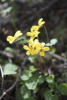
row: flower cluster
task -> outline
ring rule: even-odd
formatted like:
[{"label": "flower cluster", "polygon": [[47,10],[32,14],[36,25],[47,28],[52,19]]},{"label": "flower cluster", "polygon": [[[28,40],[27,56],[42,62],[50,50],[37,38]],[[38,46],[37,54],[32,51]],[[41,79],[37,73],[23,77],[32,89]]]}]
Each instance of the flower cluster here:
[{"label": "flower cluster", "polygon": [[[40,18],[38,22],[38,25],[33,25],[31,28],[30,32],[27,32],[27,36],[31,37],[30,38],[28,45],[24,45],[24,49],[27,50],[26,54],[28,55],[32,55],[39,54],[40,56],[44,56],[45,55],[45,51],[48,51],[49,49],[49,47],[45,47],[45,43],[44,42],[40,43],[38,39],[36,39],[40,33],[39,29],[45,24],[45,21],[43,21],[43,18]],[[7,41],[11,44],[19,37],[23,34],[19,29],[15,34],[14,36],[9,36],[7,37]]]},{"label": "flower cluster", "polygon": [[31,39],[34,39],[36,36],[37,38],[40,32],[39,33],[39,29],[45,24],[45,21],[43,21],[43,18],[40,18],[38,22],[38,25],[33,25],[31,28],[30,32],[27,32],[27,36],[30,36]]},{"label": "flower cluster", "polygon": [[7,41],[11,44],[19,37],[23,34],[19,29],[15,34],[14,36],[7,36]]},{"label": "flower cluster", "polygon": [[44,56],[46,54],[44,52],[49,50],[49,47],[45,47],[45,43],[42,42],[41,44],[38,39],[34,39],[37,37],[38,37],[39,33],[40,34],[39,30],[45,23],[45,21],[43,21],[43,18],[40,18],[38,22],[38,25],[36,25],[32,26],[30,32],[27,32],[27,36],[31,37],[30,38],[28,45],[29,46],[25,45],[24,44],[24,49],[27,50],[26,54],[28,55],[32,55],[39,54],[40,56]]}]

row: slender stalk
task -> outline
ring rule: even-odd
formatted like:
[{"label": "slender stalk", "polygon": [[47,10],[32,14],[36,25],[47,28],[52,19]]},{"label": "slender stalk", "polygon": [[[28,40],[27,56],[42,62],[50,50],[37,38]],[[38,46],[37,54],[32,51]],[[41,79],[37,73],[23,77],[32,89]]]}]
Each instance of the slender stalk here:
[{"label": "slender stalk", "polygon": [[46,26],[44,25],[45,32],[46,34],[47,40],[49,43],[48,32]]}]

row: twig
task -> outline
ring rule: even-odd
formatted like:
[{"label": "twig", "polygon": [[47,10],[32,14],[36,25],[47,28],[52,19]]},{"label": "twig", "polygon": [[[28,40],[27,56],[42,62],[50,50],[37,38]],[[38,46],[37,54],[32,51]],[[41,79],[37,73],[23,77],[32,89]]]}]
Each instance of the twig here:
[{"label": "twig", "polygon": [[59,60],[66,62],[67,62],[67,59],[58,55],[51,52],[47,53],[52,56],[53,57],[54,57]]},{"label": "twig", "polygon": [[0,50],[0,54],[8,57],[9,58],[13,58],[14,57],[12,53],[7,52],[3,51]]},{"label": "twig", "polygon": [[2,79],[1,89],[3,92],[3,88],[4,78],[2,67],[0,66],[1,75]]},{"label": "twig", "polygon": [[[12,58],[18,58],[22,60],[23,60],[24,56],[23,52],[21,55],[20,53],[16,51],[18,53],[15,54],[13,53],[0,50],[0,55],[2,55],[8,58],[9,60],[12,60]],[[11,62],[12,61],[10,61],[10,62]]]},{"label": "twig", "polygon": [[15,82],[10,88],[3,92],[1,96],[0,95],[0,100],[9,92],[14,88],[19,80],[19,77],[21,73],[21,70],[19,68],[19,73],[18,74]]}]

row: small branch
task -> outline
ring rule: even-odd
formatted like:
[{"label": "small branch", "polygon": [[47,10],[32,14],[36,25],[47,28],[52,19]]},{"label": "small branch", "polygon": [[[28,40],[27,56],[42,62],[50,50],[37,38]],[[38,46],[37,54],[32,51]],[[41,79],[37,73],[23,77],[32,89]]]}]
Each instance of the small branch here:
[{"label": "small branch", "polygon": [[10,59],[11,61],[12,58],[16,58],[15,57],[20,59],[23,60],[24,56],[23,52],[22,54],[21,54],[16,51],[18,53],[14,54],[13,53],[0,50],[0,55],[2,55]]},{"label": "small branch", "polygon": [[62,61],[67,62],[67,59],[58,55],[51,52],[48,52],[49,55],[57,59]]},{"label": "small branch", "polygon": [[14,57],[12,53],[7,52],[3,51],[0,50],[0,54],[8,57],[9,58],[13,58]]},{"label": "small branch", "polygon": [[16,80],[12,86],[10,88],[3,92],[1,96],[0,95],[0,100],[9,92],[14,88],[19,80],[19,77],[21,73],[21,70],[19,68],[19,72],[17,76]]},{"label": "small branch", "polygon": [[1,89],[3,92],[3,88],[4,78],[2,67],[0,66],[1,75],[2,79]]}]

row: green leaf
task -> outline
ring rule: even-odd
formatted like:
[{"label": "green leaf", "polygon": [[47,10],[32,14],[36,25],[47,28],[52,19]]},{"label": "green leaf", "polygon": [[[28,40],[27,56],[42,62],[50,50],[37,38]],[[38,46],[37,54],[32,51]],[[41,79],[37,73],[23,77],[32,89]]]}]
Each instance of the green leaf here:
[{"label": "green leaf", "polygon": [[56,94],[52,94],[52,91],[48,89],[45,90],[43,95],[44,95],[45,100],[59,100],[59,98]]},{"label": "green leaf", "polygon": [[34,75],[34,76],[29,79],[29,80],[25,82],[26,87],[30,90],[35,90],[36,89],[39,82],[39,79],[37,74]]},{"label": "green leaf", "polygon": [[22,86],[20,90],[20,93],[23,99],[27,99],[30,98],[31,94],[31,90],[30,92],[25,86]]},{"label": "green leaf", "polygon": [[57,39],[51,39],[50,43],[53,45],[54,45],[58,42]]},{"label": "green leaf", "polygon": [[10,63],[9,63],[5,65],[4,68],[4,75],[10,75],[18,73],[17,72],[18,66],[14,64]]},{"label": "green leaf", "polygon": [[29,80],[30,77],[32,77],[32,73],[28,70],[24,70],[22,77],[21,75],[21,80],[25,80],[23,81]]},{"label": "green leaf", "polygon": [[31,72],[35,72],[37,70],[34,66],[30,66],[29,69]]},{"label": "green leaf", "polygon": [[67,95],[67,83],[63,83],[59,85],[58,84],[58,88],[61,94],[63,95]]},{"label": "green leaf", "polygon": [[39,84],[43,84],[45,81],[45,76],[41,75],[39,77]]},{"label": "green leaf", "polygon": [[48,46],[52,46],[52,44],[51,43],[47,43],[44,45]]},{"label": "green leaf", "polygon": [[50,42],[45,44],[47,46],[52,46],[56,44],[58,42],[57,39],[51,39]]},{"label": "green leaf", "polygon": [[49,75],[46,79],[47,82],[50,83],[54,83],[54,75]]},{"label": "green leaf", "polygon": [[34,63],[35,58],[37,57],[35,56],[29,56],[28,59],[31,63]]}]

